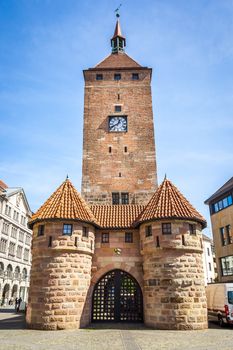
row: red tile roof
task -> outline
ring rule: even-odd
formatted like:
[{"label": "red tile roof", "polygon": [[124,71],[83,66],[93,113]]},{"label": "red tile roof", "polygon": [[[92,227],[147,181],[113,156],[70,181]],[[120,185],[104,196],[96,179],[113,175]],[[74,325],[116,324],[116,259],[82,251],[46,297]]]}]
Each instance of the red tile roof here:
[{"label": "red tile roof", "polygon": [[94,67],[96,68],[95,69],[99,68],[103,69],[101,68],[134,68],[141,67],[140,65],[125,53],[124,52],[120,52],[118,53],[113,53],[111,54],[106,58]]},{"label": "red tile roof", "polygon": [[110,229],[110,228],[114,229],[125,228],[132,228],[136,222],[141,212],[143,211],[144,207],[143,205],[91,205],[91,209],[99,224],[103,228]]},{"label": "red tile roof", "polygon": [[84,221],[84,222],[97,223],[90,209],[86,203],[81,197],[68,178],[60,186],[49,198],[39,209],[32,217],[30,223],[40,220],[49,219],[68,219]]},{"label": "red tile roof", "polygon": [[205,227],[206,226],[206,222],[203,216],[199,213],[169,180],[165,179],[156,191],[140,216],[138,221],[141,223],[145,221],[165,219],[187,219],[199,222]]}]

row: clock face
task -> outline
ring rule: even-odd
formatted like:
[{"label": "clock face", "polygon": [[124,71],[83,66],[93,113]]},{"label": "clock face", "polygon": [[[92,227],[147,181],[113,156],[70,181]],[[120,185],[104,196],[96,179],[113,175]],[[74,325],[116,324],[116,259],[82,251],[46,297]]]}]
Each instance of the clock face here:
[{"label": "clock face", "polygon": [[127,130],[127,117],[125,116],[110,116],[109,119],[109,131],[112,132],[126,132]]}]

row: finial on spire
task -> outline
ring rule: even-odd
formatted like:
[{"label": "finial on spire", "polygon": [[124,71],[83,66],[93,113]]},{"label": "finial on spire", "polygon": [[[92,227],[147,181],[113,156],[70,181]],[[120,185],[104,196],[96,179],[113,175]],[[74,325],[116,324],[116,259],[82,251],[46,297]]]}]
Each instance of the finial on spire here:
[{"label": "finial on spire", "polygon": [[164,180],[168,179],[167,178],[167,176],[165,172]]},{"label": "finial on spire", "polygon": [[116,17],[119,18],[120,16],[119,12],[120,8],[122,5],[121,3],[116,10],[114,12],[116,13]]},{"label": "finial on spire", "polygon": [[66,180],[70,179],[69,178],[68,174],[67,173]]}]

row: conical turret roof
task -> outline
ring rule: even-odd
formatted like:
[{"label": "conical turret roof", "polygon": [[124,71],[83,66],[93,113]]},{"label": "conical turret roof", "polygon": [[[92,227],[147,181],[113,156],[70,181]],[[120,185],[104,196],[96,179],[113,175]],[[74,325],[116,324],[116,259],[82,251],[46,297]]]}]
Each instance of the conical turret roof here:
[{"label": "conical turret roof", "polygon": [[78,220],[91,223],[97,223],[90,209],[84,200],[81,196],[77,191],[69,179],[67,178],[47,200],[38,210],[32,217],[30,223],[40,220],[49,219],[59,219]]},{"label": "conical turret roof", "polygon": [[202,224],[203,228],[206,226],[206,222],[204,218],[189,202],[179,191],[168,179],[165,179],[156,191],[149,202],[137,221],[141,223],[145,221],[165,219],[186,219],[196,221]]}]

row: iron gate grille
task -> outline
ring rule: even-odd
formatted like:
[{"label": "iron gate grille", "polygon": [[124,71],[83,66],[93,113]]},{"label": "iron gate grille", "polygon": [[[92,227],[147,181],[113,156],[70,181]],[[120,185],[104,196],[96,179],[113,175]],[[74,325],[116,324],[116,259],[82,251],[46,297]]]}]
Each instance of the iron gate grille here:
[{"label": "iron gate grille", "polygon": [[93,294],[92,313],[92,321],[95,322],[101,321],[128,322],[143,322],[143,314],[142,295],[140,287],[136,280],[129,274],[121,270],[114,270],[109,272],[100,279],[95,286]]}]

